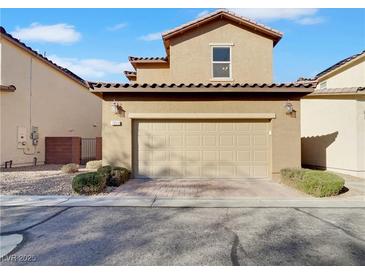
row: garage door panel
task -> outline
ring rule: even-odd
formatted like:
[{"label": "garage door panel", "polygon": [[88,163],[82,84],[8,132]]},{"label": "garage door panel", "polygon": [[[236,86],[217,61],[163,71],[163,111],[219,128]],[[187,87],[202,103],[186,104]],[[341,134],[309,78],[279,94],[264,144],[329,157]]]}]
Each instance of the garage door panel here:
[{"label": "garage door panel", "polygon": [[205,178],[214,178],[218,177],[217,166],[215,165],[213,166],[205,166],[201,167],[201,176]]},{"label": "garage door panel", "polygon": [[249,164],[250,163],[243,163],[240,165],[236,166],[236,177],[239,178],[249,177],[252,176],[251,167]]},{"label": "garage door panel", "polygon": [[171,162],[182,162],[186,160],[185,157],[185,152],[181,150],[177,150],[173,151],[167,151],[169,156],[168,160]]},{"label": "garage door panel", "polygon": [[225,162],[232,161],[230,162],[235,161],[234,153],[235,155],[234,151],[220,151],[219,154],[219,160]]},{"label": "garage door panel", "polygon": [[235,128],[233,123],[220,123],[219,122],[218,127],[219,132],[230,132],[234,131],[234,127]]},{"label": "garage door panel", "polygon": [[183,131],[184,127],[184,124],[182,123],[175,122],[171,122],[167,124],[167,130],[170,131]]},{"label": "garage door panel", "polygon": [[181,136],[175,135],[177,136],[173,135],[175,136],[169,136],[168,141],[169,148],[170,147],[183,147],[184,145],[184,140],[183,136],[179,135]]},{"label": "garage door panel", "polygon": [[253,156],[254,154],[253,160],[256,162],[264,162],[268,161],[268,155],[267,151],[254,151]]},{"label": "garage door panel", "polygon": [[185,142],[186,146],[193,146],[193,147],[197,146],[201,146],[201,142],[202,136],[200,135],[194,135],[190,136],[186,136],[185,138]]},{"label": "garage door panel", "polygon": [[213,123],[204,123],[202,126],[203,131],[207,132],[211,132],[215,133],[217,130],[217,124]]},{"label": "garage door panel", "polygon": [[166,178],[231,178],[254,177],[267,177],[269,173],[270,156],[269,129],[269,123],[246,122],[241,120],[235,121],[223,121],[161,120],[135,121],[133,134],[134,164],[135,177]]},{"label": "garage door panel", "polygon": [[164,162],[169,161],[169,156],[168,158],[169,152],[167,151],[162,151],[156,150],[152,152],[152,157],[153,161],[158,161],[156,162],[160,161]]},{"label": "garage door panel", "polygon": [[202,159],[202,152],[200,151],[196,151],[188,150],[190,151],[185,151],[185,159],[187,162],[187,164],[196,164],[196,162],[200,162]]},{"label": "garage door panel", "polygon": [[160,122],[162,123],[153,123],[152,128],[153,131],[155,132],[164,131],[168,130],[168,123],[164,122]]},{"label": "garage door panel", "polygon": [[267,177],[269,176],[268,172],[268,168],[267,170],[266,166],[254,166],[253,169],[253,177]]},{"label": "garage door panel", "polygon": [[163,148],[166,147],[167,143],[166,140],[166,136],[157,135],[153,135],[155,136],[152,136],[152,144],[155,149],[158,149],[159,147]]},{"label": "garage door panel", "polygon": [[224,136],[220,136],[219,143],[220,146],[233,146],[234,144],[234,139],[235,139],[234,137],[236,136],[228,135],[222,135]]},{"label": "garage door panel", "polygon": [[244,132],[249,133],[251,129],[251,124],[249,123],[235,123],[235,129],[236,131],[241,133]]},{"label": "garage door panel", "polygon": [[199,166],[194,165],[192,166],[185,166],[185,177],[188,178],[200,178],[201,176],[201,167]]},{"label": "garage door panel", "polygon": [[251,126],[252,127],[254,131],[265,131],[267,128],[267,123],[261,122],[254,122],[256,123],[252,123]]},{"label": "garage door panel", "polygon": [[217,161],[218,159],[218,151],[203,151],[202,154],[202,160],[206,162],[213,161]]},{"label": "garage door panel", "polygon": [[189,132],[195,131],[199,131],[203,130],[201,128],[201,123],[193,122],[189,122],[191,123],[185,123],[185,131],[187,132],[191,131]]},{"label": "garage door panel", "polygon": [[217,146],[218,143],[217,140],[218,139],[217,136],[213,135],[214,136],[202,136],[203,144],[203,146]]},{"label": "garage door panel", "polygon": [[237,161],[242,162],[242,161],[249,162],[251,159],[251,153],[248,147],[247,150],[243,150],[239,151],[236,152],[237,156]]},{"label": "garage door panel", "polygon": [[239,135],[237,136],[236,137],[237,143],[235,143],[239,146],[250,146],[251,144],[251,136],[249,135]]},{"label": "garage door panel", "polygon": [[235,167],[230,165],[226,166],[220,165],[218,168],[218,177],[221,178],[225,178],[236,177],[235,174]]}]

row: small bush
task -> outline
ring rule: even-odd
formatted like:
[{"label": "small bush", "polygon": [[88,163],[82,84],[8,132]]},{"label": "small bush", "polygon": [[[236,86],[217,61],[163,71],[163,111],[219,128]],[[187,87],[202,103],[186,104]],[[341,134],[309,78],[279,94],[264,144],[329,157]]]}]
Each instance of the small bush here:
[{"label": "small bush", "polygon": [[107,186],[111,186],[118,187],[129,179],[130,173],[128,169],[121,167],[115,167],[108,165],[109,166],[104,166],[98,169],[97,172],[103,176],[105,177]]},{"label": "small bush", "polygon": [[103,166],[98,168],[97,171],[98,173],[103,175],[106,176],[110,174],[112,170],[112,166],[110,165],[106,165],[108,166]]},{"label": "small bush", "polygon": [[102,168],[102,160],[96,160],[92,161],[88,161],[86,164],[86,169],[94,169],[96,170],[100,168],[101,166]]},{"label": "small bush", "polygon": [[79,168],[79,165],[74,163],[68,163],[70,164],[63,165],[61,169],[62,172],[65,173],[74,173],[78,172]]},{"label": "small bush", "polygon": [[312,195],[316,197],[324,197],[338,195],[344,186],[345,180],[339,176],[330,172],[316,170],[302,169],[295,168],[290,170],[289,168],[281,170],[281,178],[283,183],[290,185],[308,194]]},{"label": "small bush", "polygon": [[72,188],[76,193],[90,195],[90,194],[94,194],[102,192],[105,188],[106,186],[105,177],[102,175],[96,172],[88,172],[90,173],[85,173],[76,175],[73,179],[72,182]]}]

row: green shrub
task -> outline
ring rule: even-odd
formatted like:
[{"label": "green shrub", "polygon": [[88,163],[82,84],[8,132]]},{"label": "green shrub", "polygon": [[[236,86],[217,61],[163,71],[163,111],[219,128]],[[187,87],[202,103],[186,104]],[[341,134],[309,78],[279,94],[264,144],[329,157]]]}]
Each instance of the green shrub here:
[{"label": "green shrub", "polygon": [[86,164],[86,169],[97,169],[101,167],[102,167],[102,160],[94,160],[92,161],[88,161]]},{"label": "green shrub", "polygon": [[79,174],[74,177],[72,181],[72,187],[75,192],[81,194],[94,194],[102,192],[105,188],[106,184],[105,179],[105,177],[100,174],[96,172],[88,172],[90,173],[85,173]]},{"label": "green shrub", "polygon": [[110,165],[106,165],[108,166],[103,166],[98,168],[97,171],[100,175],[101,174],[105,176],[107,176],[111,173],[112,169],[112,166]]},{"label": "green shrub", "polygon": [[79,168],[79,165],[74,163],[68,163],[70,164],[63,165],[61,169],[62,172],[65,173],[74,173],[78,172]]},{"label": "green shrub", "polygon": [[107,186],[111,186],[118,187],[129,179],[130,173],[128,169],[121,167],[116,167],[109,165],[108,166],[104,166],[99,168],[97,171],[100,174],[105,177]]},{"label": "green shrub", "polygon": [[290,185],[308,194],[312,195],[316,197],[324,197],[338,195],[344,186],[345,180],[339,176],[330,172],[316,170],[302,169],[295,168],[291,169],[282,169],[280,173],[281,173],[281,178],[283,183]]}]

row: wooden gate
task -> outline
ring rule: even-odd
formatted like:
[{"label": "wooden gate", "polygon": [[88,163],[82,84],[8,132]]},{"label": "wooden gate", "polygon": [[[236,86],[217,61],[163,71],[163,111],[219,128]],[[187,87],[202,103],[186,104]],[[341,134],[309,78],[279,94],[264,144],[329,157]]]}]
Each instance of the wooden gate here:
[{"label": "wooden gate", "polygon": [[82,138],[81,141],[81,164],[83,165],[87,163],[88,161],[92,160],[96,160],[96,138]]}]

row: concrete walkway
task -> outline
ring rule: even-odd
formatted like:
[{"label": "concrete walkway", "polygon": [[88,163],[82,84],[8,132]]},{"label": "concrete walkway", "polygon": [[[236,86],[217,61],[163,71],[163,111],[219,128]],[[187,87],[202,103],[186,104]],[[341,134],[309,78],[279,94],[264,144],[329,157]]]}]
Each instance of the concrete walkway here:
[{"label": "concrete walkway", "polygon": [[0,258],[2,258],[7,255],[15,249],[23,240],[23,236],[20,234],[12,234],[10,235],[0,236]]},{"label": "concrete walkway", "polygon": [[234,197],[221,199],[197,198],[170,198],[148,197],[117,197],[108,195],[106,196],[44,196],[0,195],[0,206],[31,206],[35,207],[44,206],[69,207],[102,207],[106,206],[115,207],[167,207],[178,208],[182,207],[211,208],[220,208],[273,207],[309,207],[313,208],[330,207],[342,207],[346,208],[351,207],[365,207],[365,197],[356,197],[341,199],[332,197],[328,198],[322,198],[306,197],[298,199],[288,198],[269,198],[265,197],[243,198]]}]

